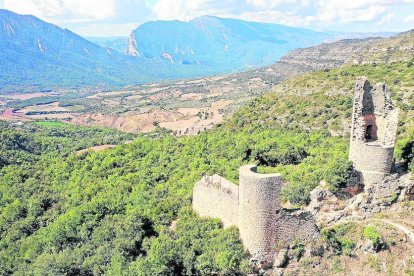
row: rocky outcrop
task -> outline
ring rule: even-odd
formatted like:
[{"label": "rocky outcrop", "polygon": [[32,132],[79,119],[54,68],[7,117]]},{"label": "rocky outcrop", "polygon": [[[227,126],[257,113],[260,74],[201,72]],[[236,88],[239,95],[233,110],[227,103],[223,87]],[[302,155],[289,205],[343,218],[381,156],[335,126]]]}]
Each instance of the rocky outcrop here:
[{"label": "rocky outcrop", "polygon": [[365,192],[366,195],[365,202],[361,202],[360,207],[365,213],[377,213],[388,209],[395,203],[413,199],[414,193],[414,181],[411,174],[406,174],[400,177],[398,174],[394,174],[385,178],[380,184],[367,188]]},{"label": "rocky outcrop", "polygon": [[138,48],[136,38],[134,33],[131,33],[128,39],[128,46],[126,52],[129,55],[137,57],[140,56],[140,55],[137,49]]},{"label": "rocky outcrop", "polygon": [[377,213],[398,207],[397,203],[414,199],[414,178],[410,173],[402,175],[394,174],[387,177],[379,184],[368,187],[361,193],[346,200],[342,200],[328,190],[322,185],[314,189],[310,194],[310,203],[305,209],[313,214],[319,224],[331,224],[343,220],[356,220],[368,218]]},{"label": "rocky outcrop", "polygon": [[153,21],[142,24],[131,34],[128,54],[134,55],[138,52],[143,56],[153,59],[167,59],[177,64],[198,64],[217,69],[221,72],[239,71],[270,64],[277,60],[291,50],[299,47],[316,45],[328,39],[335,39],[336,34],[317,32],[274,24],[254,23],[240,20],[220,18],[211,16],[202,16],[186,22],[180,21]]}]

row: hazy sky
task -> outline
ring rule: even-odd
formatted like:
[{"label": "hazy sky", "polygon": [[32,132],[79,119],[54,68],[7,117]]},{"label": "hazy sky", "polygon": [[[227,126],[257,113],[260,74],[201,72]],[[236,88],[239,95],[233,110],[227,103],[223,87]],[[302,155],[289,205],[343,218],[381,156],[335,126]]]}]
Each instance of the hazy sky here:
[{"label": "hazy sky", "polygon": [[414,0],[256,0],[101,0],[0,0],[0,7],[19,13],[32,14],[44,20],[69,29],[79,34],[87,36],[122,36],[127,35],[134,29],[144,22],[157,19],[164,20],[176,19],[181,20],[189,20],[200,15],[210,15],[243,19],[252,21],[271,22],[320,30],[335,30],[357,32],[390,31],[403,31],[414,28]]}]

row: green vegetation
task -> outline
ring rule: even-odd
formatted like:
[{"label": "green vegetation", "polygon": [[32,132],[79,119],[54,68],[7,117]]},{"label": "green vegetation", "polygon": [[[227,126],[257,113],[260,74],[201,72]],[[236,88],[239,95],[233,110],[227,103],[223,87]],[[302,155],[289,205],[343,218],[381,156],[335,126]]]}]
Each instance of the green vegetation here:
[{"label": "green vegetation", "polygon": [[22,100],[11,101],[7,103],[6,107],[19,108],[19,109],[34,105],[42,105],[49,104],[66,100],[72,100],[76,99],[85,98],[88,96],[93,95],[92,93],[82,93],[69,92],[62,95],[50,95],[46,96],[36,97],[30,99]]},{"label": "green vegetation", "polygon": [[349,135],[348,128],[352,113],[352,103],[355,81],[358,76],[367,76],[372,83],[385,82],[388,86],[392,94],[394,104],[400,108],[400,121],[395,156],[414,170],[414,164],[408,165],[413,160],[414,130],[414,96],[413,92],[414,80],[412,73],[413,69],[410,62],[399,62],[390,64],[355,65],[334,69],[314,72],[293,78],[275,87],[272,92],[259,97],[237,111],[227,124],[234,129],[245,127],[258,129],[262,128],[281,129],[279,128],[295,130],[300,129],[308,131],[328,129],[332,135],[343,139],[347,144]]},{"label": "green vegetation", "polygon": [[364,232],[363,233],[365,238],[370,240],[375,248],[377,248],[379,245],[381,241],[381,235],[378,231],[375,226],[374,226],[371,225],[364,228]]},{"label": "green vegetation", "polygon": [[[334,192],[344,185],[351,167],[348,161],[348,128],[352,102],[353,84],[357,75],[368,75],[374,82],[398,78],[400,82],[390,82],[395,100],[402,110],[397,156],[412,168],[413,122],[413,100],[407,88],[414,83],[405,63],[391,65],[350,67],[309,74],[291,80],[236,112],[230,120],[214,130],[191,137],[175,137],[163,132],[152,138],[141,135],[137,137],[102,128],[83,128],[50,122],[19,126],[2,124],[0,131],[0,274],[32,275],[53,274],[82,275],[102,274],[115,275],[171,275],[175,274],[196,275],[242,275],[249,272],[247,254],[240,243],[237,228],[222,229],[218,220],[200,219],[191,210],[192,187],[203,175],[217,173],[237,183],[239,165],[257,163],[261,172],[280,172],[288,182],[283,190],[283,199],[295,205],[305,205],[309,199],[309,192],[324,179]],[[336,254],[352,255],[356,238],[361,236],[352,223],[323,230],[323,236]],[[120,144],[120,146],[100,152],[77,155],[76,150],[103,144]],[[367,230],[366,237],[376,240],[375,231]],[[295,255],[300,256],[304,251],[299,242]],[[339,259],[333,270],[342,270]],[[123,143],[134,138],[133,143]]]},{"label": "green vegetation", "polygon": [[355,234],[357,230],[355,223],[346,223],[342,224],[336,226],[332,228],[324,228],[321,232],[323,240],[329,245],[335,255],[339,255],[344,254],[348,256],[352,256],[354,255],[353,251],[356,245],[357,239],[356,241],[357,236]]},{"label": "green vegetation", "polygon": [[41,121],[37,122],[34,122],[34,124],[39,125],[54,127],[63,127],[67,126],[67,124],[62,122],[52,121]]},{"label": "green vegetation", "polygon": [[[214,273],[227,274],[245,274],[248,268],[246,253],[240,243],[236,229],[221,229],[218,221],[198,219],[189,209],[193,184],[205,174],[217,173],[237,182],[239,165],[255,162],[266,164],[265,169],[272,169],[290,171],[291,162],[298,165],[289,172],[292,179],[301,179],[297,174],[309,173],[314,181],[308,184],[315,187],[322,177],[336,174],[323,166],[331,158],[339,163],[346,162],[346,145],[325,132],[309,133],[294,131],[263,130],[259,131],[219,129],[193,137],[178,138],[167,135],[154,139],[141,136],[136,138],[134,142],[101,152],[77,156],[74,152],[80,148],[108,142],[105,135],[99,134],[98,129],[78,128],[69,125],[58,127],[38,125],[15,129],[11,126],[0,131],[6,135],[19,134],[26,142],[11,146],[7,142],[2,148],[10,155],[0,172],[1,213],[0,220],[1,239],[0,248],[1,269],[6,275],[15,272],[31,271],[35,274],[41,274],[46,271],[62,271],[67,274],[100,274],[120,270],[128,274],[139,274],[145,271],[151,271],[150,275],[163,275],[176,273],[209,275]],[[298,204],[306,202],[310,188],[301,189],[298,183],[292,188],[287,188],[286,199]],[[171,223],[178,219],[175,231],[170,230]],[[302,164],[308,164],[316,171],[306,170]],[[131,138],[122,136],[118,142]],[[21,158],[20,154],[27,154],[28,158]],[[336,150],[341,153],[335,160]],[[12,137],[7,141],[20,141]],[[298,255],[303,250],[298,245]],[[118,133],[108,130],[114,136]]]},{"label": "green vegetation", "polygon": [[382,271],[381,266],[381,260],[378,256],[372,255],[368,255],[368,260],[367,258],[368,265],[374,269],[375,269],[376,272],[380,272]]},{"label": "green vegetation", "polygon": [[20,168],[27,166],[29,168],[43,157],[46,160],[53,157],[64,157],[79,150],[97,145],[110,144],[118,144],[133,139],[133,135],[120,132],[108,129],[95,127],[93,128],[84,128],[57,122],[47,122],[39,124],[30,124],[22,126],[15,126],[0,122],[0,170],[6,166],[20,166]]},{"label": "green vegetation", "polygon": [[337,257],[335,257],[332,262],[331,270],[335,273],[339,273],[344,271],[344,269],[340,259]]},{"label": "green vegetation", "polygon": [[298,260],[302,257],[305,252],[305,246],[302,241],[298,240],[296,240],[293,245],[292,251],[293,255],[293,257],[297,260]]}]

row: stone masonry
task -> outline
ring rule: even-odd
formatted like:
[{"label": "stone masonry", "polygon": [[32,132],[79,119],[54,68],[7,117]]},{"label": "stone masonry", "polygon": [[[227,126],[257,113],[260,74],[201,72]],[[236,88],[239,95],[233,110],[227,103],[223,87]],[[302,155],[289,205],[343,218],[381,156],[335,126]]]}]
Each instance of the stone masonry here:
[{"label": "stone masonry", "polygon": [[251,255],[254,259],[266,259],[274,256],[268,256],[277,240],[276,225],[281,208],[280,201],[281,188],[283,183],[283,179],[280,174],[257,174],[257,166],[242,166],[239,171],[240,186],[239,187],[239,227],[241,239],[243,243],[249,251]]},{"label": "stone masonry", "polygon": [[202,178],[195,186],[193,192],[193,209],[201,216],[221,219],[224,227],[237,226],[243,243],[248,250],[253,260],[272,263],[276,245],[287,244],[297,239],[304,240],[310,240],[319,238],[319,232],[311,215],[301,211],[289,212],[281,208],[281,188],[284,180],[280,174],[257,174],[257,167],[253,165],[240,167],[240,185],[238,186],[217,175]]},{"label": "stone masonry", "polygon": [[226,179],[218,175],[214,175],[212,176],[205,176],[194,186],[193,193],[193,208],[200,216],[209,217],[215,217],[221,219],[224,227],[237,226],[239,218],[238,202],[239,194],[239,187]]},{"label": "stone masonry", "polygon": [[390,173],[393,163],[393,157],[398,121],[399,109],[394,109],[389,92],[385,84],[378,84],[371,86],[370,82],[365,77],[361,77],[357,80],[354,98],[353,113],[351,129],[350,154],[349,158],[353,163],[355,170],[359,172],[362,177],[362,181],[367,188],[374,184],[380,184],[386,176]]},{"label": "stone masonry", "polygon": [[[261,263],[272,263],[276,249],[286,245],[296,240],[308,241],[321,238],[315,222],[315,216],[320,210],[319,195],[308,208],[309,212],[286,210],[281,207],[281,191],[284,181],[280,174],[258,174],[256,165],[248,165],[240,168],[239,175],[240,184],[239,186],[217,175],[203,177],[195,186],[193,192],[193,209],[201,216],[221,219],[224,227],[235,226],[239,228],[241,239],[254,261]],[[410,195],[414,187],[400,182],[391,186],[384,180],[391,171],[393,163],[393,155],[398,122],[398,109],[394,109],[389,92],[384,84],[371,85],[365,77],[361,77],[357,80],[354,100],[349,158],[353,163],[355,171],[355,179],[361,179],[365,186],[365,190],[371,194],[378,194],[381,199],[387,197],[394,201],[395,195],[405,194]],[[363,202],[357,196],[350,205],[329,221],[335,221],[357,205],[361,207]],[[319,189],[311,192],[311,198],[322,193]],[[388,186],[392,189],[383,189]]]}]

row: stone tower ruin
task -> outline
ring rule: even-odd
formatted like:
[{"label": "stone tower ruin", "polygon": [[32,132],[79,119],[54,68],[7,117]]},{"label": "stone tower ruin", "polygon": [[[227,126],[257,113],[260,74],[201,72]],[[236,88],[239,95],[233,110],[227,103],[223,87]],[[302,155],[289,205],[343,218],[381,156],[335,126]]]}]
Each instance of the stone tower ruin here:
[{"label": "stone tower ruin", "polygon": [[305,241],[319,238],[319,232],[312,217],[309,213],[300,211],[292,212],[282,209],[281,204],[281,190],[284,180],[280,174],[257,174],[257,168],[254,164],[240,167],[239,174],[239,186],[217,175],[203,177],[194,187],[193,194],[193,208],[200,216],[216,218],[220,218],[225,227],[235,226],[239,228],[241,239],[253,259],[262,262],[272,262],[276,246],[281,243],[288,243],[298,239]]},{"label": "stone tower ruin", "polygon": [[281,188],[284,180],[280,174],[257,174],[257,166],[242,166],[239,171],[239,202],[238,206],[239,212],[239,227],[241,240],[254,258],[261,259],[266,259],[268,254],[272,251],[272,247],[276,244],[276,222],[281,209],[280,200]]},{"label": "stone tower ruin", "polygon": [[385,84],[377,84],[372,86],[366,77],[359,77],[356,84],[356,89],[354,97],[353,114],[352,120],[349,158],[352,162],[356,171],[360,172],[364,185],[368,187],[374,184],[379,184],[391,171],[394,159],[393,157],[398,121],[399,109],[394,109],[389,92]]}]

